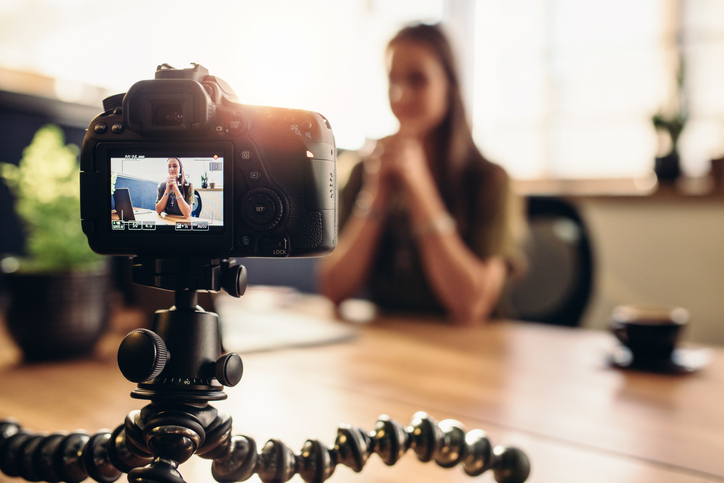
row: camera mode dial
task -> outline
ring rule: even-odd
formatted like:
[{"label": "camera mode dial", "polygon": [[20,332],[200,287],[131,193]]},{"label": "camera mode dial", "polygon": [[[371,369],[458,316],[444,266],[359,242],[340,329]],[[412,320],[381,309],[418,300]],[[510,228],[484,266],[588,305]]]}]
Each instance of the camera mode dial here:
[{"label": "camera mode dial", "polygon": [[116,94],[108,97],[103,100],[103,107],[105,112],[109,112],[121,107],[122,107],[123,99],[125,97],[125,93],[121,94]]}]

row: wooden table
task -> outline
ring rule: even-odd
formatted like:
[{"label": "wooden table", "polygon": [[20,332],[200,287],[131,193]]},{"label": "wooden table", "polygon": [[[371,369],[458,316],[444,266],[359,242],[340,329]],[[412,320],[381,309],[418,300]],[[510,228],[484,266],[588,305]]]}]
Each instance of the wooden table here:
[{"label": "wooden table", "polygon": [[[414,413],[422,409],[438,420],[452,418],[461,421],[468,429],[486,429],[493,443],[518,446],[528,454],[532,464],[531,482],[621,483],[724,482],[724,350],[713,349],[713,362],[702,371],[682,377],[618,371],[607,367],[605,360],[614,343],[608,333],[502,321],[474,329],[454,328],[434,320],[381,317],[371,323],[359,325],[357,338],[345,343],[244,355],[245,373],[240,385],[227,390],[229,399],[213,404],[234,418],[234,433],[253,437],[260,444],[270,438],[279,438],[297,451],[310,436],[332,444],[341,421],[370,431],[381,413],[407,424]],[[114,354],[124,332],[142,322],[127,317],[114,322],[114,330],[100,345],[93,359],[50,364],[21,365],[8,338],[0,337],[0,417],[15,417],[28,429],[46,431],[111,428],[122,423],[126,413],[144,404],[128,396],[135,386],[119,375]],[[359,475],[340,465],[329,482],[471,482],[459,466],[445,471],[433,463],[421,464],[411,452],[393,467],[387,467],[374,455]],[[188,482],[210,482],[209,462],[195,457],[180,468]],[[314,297],[301,299],[298,310],[331,318],[331,306]],[[495,481],[488,471],[476,481]],[[0,475],[0,481],[15,481]]]}]

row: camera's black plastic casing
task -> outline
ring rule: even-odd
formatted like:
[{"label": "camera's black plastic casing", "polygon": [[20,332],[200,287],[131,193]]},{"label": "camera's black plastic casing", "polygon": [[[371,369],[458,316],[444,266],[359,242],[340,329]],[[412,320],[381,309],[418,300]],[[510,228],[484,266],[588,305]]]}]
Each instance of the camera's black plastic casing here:
[{"label": "camera's black plastic casing", "polygon": [[[124,95],[112,96],[104,101],[105,111],[90,122],[81,151],[81,215],[83,229],[93,250],[102,254],[160,257],[300,257],[325,255],[335,247],[337,234],[336,147],[329,122],[318,113],[301,110],[242,105],[226,82],[211,75],[200,64],[186,70],[160,65],[153,80],[139,81]],[[219,155],[223,160],[223,223],[212,230],[148,230],[112,229],[111,196],[111,158],[135,156],[135,152],[158,157]]]}]

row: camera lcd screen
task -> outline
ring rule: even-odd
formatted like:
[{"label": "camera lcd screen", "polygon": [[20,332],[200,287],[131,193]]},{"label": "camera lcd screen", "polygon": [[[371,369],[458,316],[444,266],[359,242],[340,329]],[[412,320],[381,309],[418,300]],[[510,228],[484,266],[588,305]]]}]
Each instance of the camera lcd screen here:
[{"label": "camera lcd screen", "polygon": [[135,153],[121,154],[114,152],[110,157],[110,228],[113,233],[148,235],[189,234],[216,234],[224,232],[224,159],[223,152],[190,156],[187,152],[179,156],[172,153]]}]

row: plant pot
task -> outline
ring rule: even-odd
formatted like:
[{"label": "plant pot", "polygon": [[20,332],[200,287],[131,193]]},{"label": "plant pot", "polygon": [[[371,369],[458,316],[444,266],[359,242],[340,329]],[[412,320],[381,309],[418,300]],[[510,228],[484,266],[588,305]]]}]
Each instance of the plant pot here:
[{"label": "plant pot", "polygon": [[109,311],[107,296],[110,280],[108,265],[104,263],[101,269],[86,271],[78,271],[57,275],[33,274],[9,274],[6,279],[10,300],[6,315],[6,321],[9,332],[22,351],[26,361],[32,361],[64,359],[86,355],[94,348],[97,341],[108,327]]},{"label": "plant pot", "polygon": [[654,171],[660,183],[669,184],[675,182],[680,175],[680,160],[678,152],[674,151],[663,157],[656,157],[655,160]]}]

